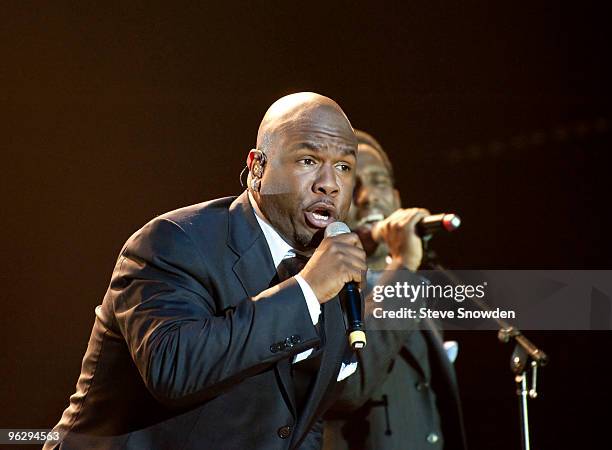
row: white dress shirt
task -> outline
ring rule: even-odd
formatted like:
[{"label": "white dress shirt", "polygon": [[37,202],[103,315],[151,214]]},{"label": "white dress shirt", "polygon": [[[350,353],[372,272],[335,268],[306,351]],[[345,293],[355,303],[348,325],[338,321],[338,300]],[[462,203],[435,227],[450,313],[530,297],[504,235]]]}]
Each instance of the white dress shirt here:
[{"label": "white dress shirt", "polygon": [[[276,231],[264,218],[260,216],[256,208],[253,208],[257,221],[263,233],[271,253],[275,267],[278,268],[282,260],[296,256],[296,252]],[[313,325],[318,323],[321,310],[320,304],[314,292],[308,283],[298,274],[294,276],[304,295]],[[357,360],[353,357],[350,361],[342,362],[341,368],[337,380],[340,381],[354,373],[357,367]],[[293,364],[310,357],[314,349],[309,349],[294,356]],[[252,205],[256,204],[249,191],[249,199]]]}]

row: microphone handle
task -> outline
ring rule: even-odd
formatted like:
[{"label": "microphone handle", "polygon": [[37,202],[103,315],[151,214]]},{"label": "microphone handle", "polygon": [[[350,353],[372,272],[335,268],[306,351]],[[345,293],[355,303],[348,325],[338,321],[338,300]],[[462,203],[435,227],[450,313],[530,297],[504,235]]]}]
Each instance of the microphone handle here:
[{"label": "microphone handle", "polygon": [[349,338],[349,343],[353,349],[360,349],[366,346],[366,337],[362,320],[361,296],[357,284],[354,282],[348,282],[343,289],[344,303],[348,322],[347,327]]},{"label": "microphone handle", "polygon": [[461,223],[459,216],[451,213],[439,213],[441,214],[430,215],[423,218],[417,223],[416,228],[417,233],[421,238],[432,234],[438,231],[443,230],[448,232],[453,231],[459,227]]},{"label": "microphone handle", "polygon": [[[348,323],[347,327],[349,343],[353,349],[357,349],[365,347],[366,343],[366,339],[362,319],[362,305],[361,296],[357,284],[353,282],[345,283],[345,285],[340,292],[340,298],[344,305]],[[325,232],[325,236],[335,236],[341,234],[350,233],[350,230],[346,224],[341,222],[334,222],[327,226]]]}]

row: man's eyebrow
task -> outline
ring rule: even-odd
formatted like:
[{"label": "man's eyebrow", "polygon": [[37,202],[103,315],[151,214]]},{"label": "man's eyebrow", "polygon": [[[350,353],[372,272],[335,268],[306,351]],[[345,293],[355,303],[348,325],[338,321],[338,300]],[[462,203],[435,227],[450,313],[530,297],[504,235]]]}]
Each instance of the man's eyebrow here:
[{"label": "man's eyebrow", "polygon": [[345,155],[351,155],[355,157],[356,159],[357,155],[357,151],[355,149],[346,147],[341,150],[344,156]]},{"label": "man's eyebrow", "polygon": [[306,148],[313,151],[319,151],[322,149],[322,145],[307,141],[302,141],[304,142],[301,142],[298,148]]},{"label": "man's eyebrow", "polygon": [[[324,146],[322,145],[307,141],[303,141],[298,145],[296,146],[295,150],[300,150],[305,148],[315,152],[319,152],[323,150]],[[346,146],[339,148],[343,155],[351,155],[357,158],[357,151],[353,148]]]}]

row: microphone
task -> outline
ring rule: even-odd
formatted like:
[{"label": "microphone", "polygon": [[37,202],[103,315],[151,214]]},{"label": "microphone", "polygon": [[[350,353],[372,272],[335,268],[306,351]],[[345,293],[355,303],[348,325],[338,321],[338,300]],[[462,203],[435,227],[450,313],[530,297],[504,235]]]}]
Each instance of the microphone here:
[{"label": "microphone", "polygon": [[[354,349],[360,349],[365,347],[366,343],[366,337],[363,324],[362,315],[362,305],[361,296],[357,284],[353,281],[346,283],[341,291],[340,296],[343,300],[348,322],[348,338],[350,346]],[[348,226],[342,222],[333,222],[325,228],[325,237],[334,236],[351,232]]]},{"label": "microphone", "polygon": [[[458,215],[451,213],[442,213],[440,214],[430,215],[423,218],[417,223],[415,229],[418,236],[422,238],[426,238],[439,231],[444,231],[451,232],[458,228],[461,224],[461,220]],[[382,239],[380,233],[380,222],[385,218],[380,214],[373,214],[363,219],[360,223],[360,228],[366,225],[370,225],[369,234],[372,241],[380,243]],[[363,228],[360,232],[360,237],[364,234],[368,234]]]}]

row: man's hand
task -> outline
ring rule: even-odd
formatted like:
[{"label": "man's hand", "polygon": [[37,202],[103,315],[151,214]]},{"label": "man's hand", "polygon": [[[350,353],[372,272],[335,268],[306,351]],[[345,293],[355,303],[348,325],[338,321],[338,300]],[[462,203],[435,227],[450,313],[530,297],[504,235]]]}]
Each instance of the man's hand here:
[{"label": "man's hand", "polygon": [[423,258],[422,241],[416,233],[415,226],[423,217],[430,215],[428,210],[420,208],[412,208],[408,209],[399,209],[395,211],[388,217],[382,221],[376,224],[377,233],[387,246],[394,265],[400,264],[407,267],[412,271],[416,271],[419,267]]},{"label": "man's hand", "polygon": [[299,274],[309,284],[321,304],[325,303],[335,297],[350,280],[360,284],[362,273],[367,270],[366,256],[358,236],[354,233],[348,233],[324,238],[306,265]]}]

